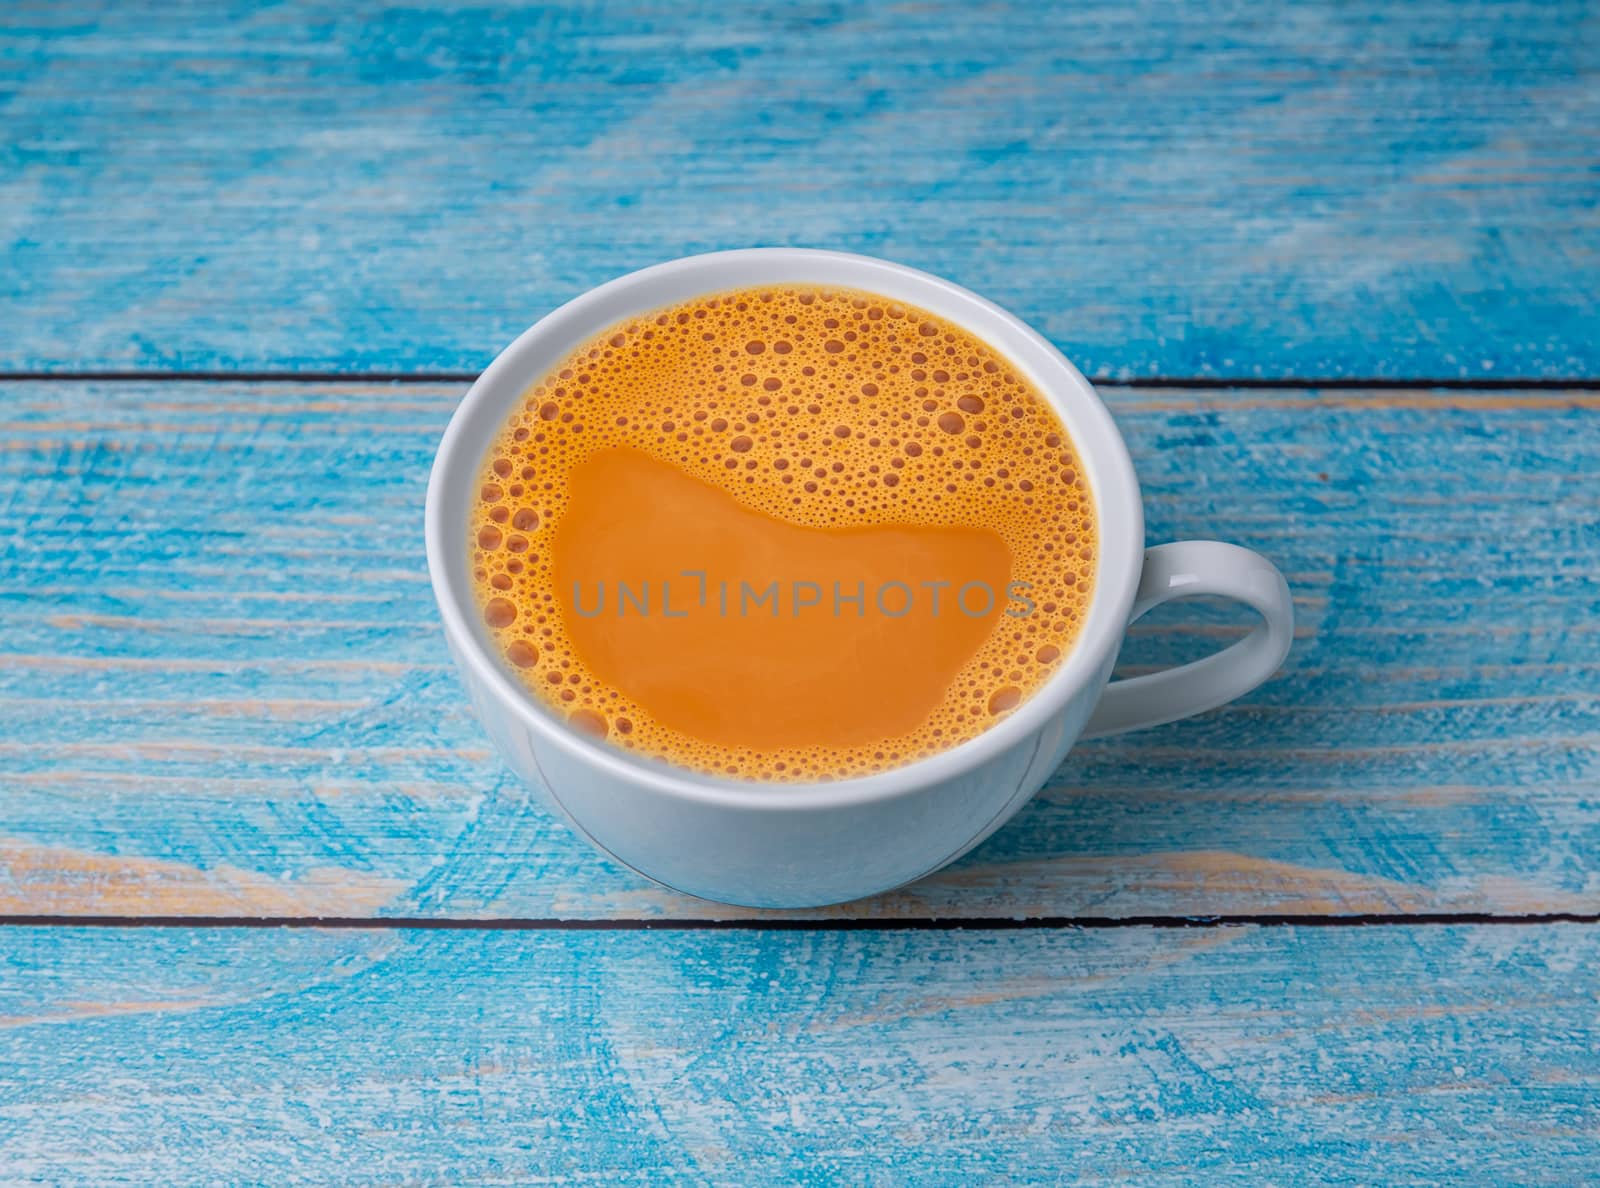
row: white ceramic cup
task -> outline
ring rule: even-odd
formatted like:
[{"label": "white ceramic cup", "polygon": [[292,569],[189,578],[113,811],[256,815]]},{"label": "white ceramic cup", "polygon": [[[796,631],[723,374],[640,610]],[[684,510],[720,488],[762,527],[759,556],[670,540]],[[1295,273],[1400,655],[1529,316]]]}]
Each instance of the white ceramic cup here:
[{"label": "white ceramic cup", "polygon": [[[512,768],[582,835],[617,861],[652,880],[699,897],[756,907],[807,907],[855,899],[909,883],[945,866],[995,831],[1041,787],[1078,738],[1169,722],[1231,701],[1266,680],[1286,657],[1292,634],[1292,602],[1276,567],[1252,551],[1219,542],[1187,541],[1145,549],[1141,495],[1127,449],[1108,411],[1084,377],[1044,338],[1001,308],[945,280],[883,260],[831,251],[756,249],[698,255],[650,267],[602,285],[547,315],[503,351],[474,383],[447,427],[431,474],[425,513],[429,570],[449,644],[488,735]],[[467,523],[484,453],[525,391],[573,349],[619,321],[710,292],[770,284],[818,284],[860,289],[923,308],[980,336],[1011,360],[1054,407],[1077,448],[1097,512],[1100,546],[1091,598],[1079,637],[1053,677],[1016,710],[984,733],[934,756],[871,776],[803,786],[712,778],[645,760],[575,732],[532,697],[503,665],[476,611],[468,566]],[[1128,623],[1160,603],[1194,595],[1221,595],[1244,602],[1263,617],[1248,636],[1215,654],[1178,668],[1107,684]]]}]

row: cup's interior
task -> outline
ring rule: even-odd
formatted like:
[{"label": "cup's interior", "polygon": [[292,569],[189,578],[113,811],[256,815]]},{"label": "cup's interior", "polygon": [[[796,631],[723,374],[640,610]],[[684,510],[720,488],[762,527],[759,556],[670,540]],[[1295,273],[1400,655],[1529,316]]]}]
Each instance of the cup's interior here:
[{"label": "cup's interior", "polygon": [[1137,579],[1143,541],[1142,507],[1125,445],[1089,384],[1047,341],[1007,312],[949,282],[890,262],[840,253],[794,249],[753,249],[686,258],[631,274],[589,292],[549,314],[502,352],[475,382],[450,423],[429,480],[427,526],[430,569],[446,627],[464,659],[541,732],[551,732],[561,744],[592,750],[670,782],[751,787],[756,781],[722,780],[667,766],[577,734],[523,689],[504,667],[478,615],[468,567],[467,522],[481,459],[526,389],[561,362],[574,348],[619,322],[671,304],[726,290],[772,284],[832,285],[862,290],[925,309],[980,336],[1012,361],[1052,405],[1078,450],[1100,528],[1095,580],[1082,629],[1056,674],[1011,714],[986,731],[941,753],[878,774],[820,784],[758,784],[764,795],[794,795],[805,788],[862,789],[919,779],[923,769],[973,763],[1037,727],[1097,670],[1120,641]]}]

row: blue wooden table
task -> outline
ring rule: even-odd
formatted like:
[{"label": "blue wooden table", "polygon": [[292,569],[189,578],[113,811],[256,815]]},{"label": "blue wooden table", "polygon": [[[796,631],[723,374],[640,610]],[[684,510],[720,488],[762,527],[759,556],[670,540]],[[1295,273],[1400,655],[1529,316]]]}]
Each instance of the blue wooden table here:
[{"label": "blue wooden table", "polygon": [[[1600,1173],[1600,17],[1591,3],[777,4],[610,3],[518,8],[304,2],[142,6],[13,0],[0,19],[0,1179],[72,1182],[1072,1182],[1594,1182]],[[421,550],[422,492],[434,445],[473,372],[542,312],[613,274],[694,251],[767,243],[865,250],[945,274],[1017,310],[1100,382],[1145,479],[1150,540],[1221,535],[1276,559],[1297,595],[1298,639],[1283,674],[1241,702],[1193,721],[1081,746],[1023,814],[957,866],[897,894],[821,912],[757,913],[688,900],[614,868],[529,803],[471,719],[436,626]],[[1142,622],[1121,659],[1130,673],[1194,655],[1248,629],[1232,612],[1191,603]]]}]

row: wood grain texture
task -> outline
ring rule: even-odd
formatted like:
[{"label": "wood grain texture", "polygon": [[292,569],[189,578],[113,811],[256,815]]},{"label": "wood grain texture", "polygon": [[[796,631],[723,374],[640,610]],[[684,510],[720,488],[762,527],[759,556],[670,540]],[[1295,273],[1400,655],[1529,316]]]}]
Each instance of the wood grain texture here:
[{"label": "wood grain texture", "polygon": [[0,933],[0,1145],[7,1177],[55,1182],[244,1183],[1126,1183],[1590,1183],[1600,1172],[1600,930],[1580,926],[886,933],[500,933],[7,929]]},{"label": "wood grain texture", "polygon": [[[574,917],[700,916],[723,910],[653,888],[614,868],[536,808],[491,753],[449,665],[425,576],[420,523],[427,465],[461,388],[436,384],[0,384],[0,912],[11,914],[367,915]],[[1033,804],[978,851],[933,879],[837,914],[899,916],[1322,914],[1472,911],[1527,913],[1600,911],[1600,584],[1600,393],[1499,393],[1107,390],[1144,482],[1150,540],[1219,535],[1261,550],[1283,568],[1296,595],[1299,637],[1283,674],[1239,703],[1190,722],[1081,746]],[[1246,629],[1233,613],[1189,603],[1139,625],[1122,660],[1129,671],[1196,656]]]},{"label": "wood grain texture", "polygon": [[600,280],[679,254],[732,246],[799,244],[867,251],[930,269],[992,296],[1044,330],[1086,371],[1107,376],[1579,377],[1600,374],[1593,310],[1600,301],[1600,30],[1592,3],[1163,3],[667,4],[646,0],[564,6],[352,5],[327,2],[142,5],[14,0],[0,30],[0,245],[0,368],[474,370],[536,317]]}]

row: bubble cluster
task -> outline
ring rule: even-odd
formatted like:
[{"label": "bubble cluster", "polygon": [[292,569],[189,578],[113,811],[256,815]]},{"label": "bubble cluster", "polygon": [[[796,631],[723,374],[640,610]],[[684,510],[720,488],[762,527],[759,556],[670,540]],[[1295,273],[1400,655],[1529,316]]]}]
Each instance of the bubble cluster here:
[{"label": "bubble cluster", "polygon": [[[631,751],[711,774],[787,782],[843,778],[883,770],[950,748],[982,732],[1021,704],[1055,671],[1079,630],[1095,570],[1095,515],[1078,457],[1054,411],[1007,359],[976,337],[924,311],[861,291],[779,285],[710,295],[614,326],[581,347],[525,393],[483,461],[467,539],[480,612],[515,676],[575,729]],[[1002,618],[918,729],[868,746],[816,745],[779,751],[717,746],[664,727],[647,708],[595,678],[568,637],[551,575],[550,540],[567,504],[567,474],[595,451],[621,446],[637,449],[725,490],[743,504],[799,525],[831,529],[890,524],[964,525],[991,529],[1005,540],[1013,556],[1012,580],[1028,583],[1033,609],[1025,618]]]}]

